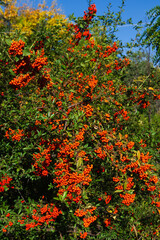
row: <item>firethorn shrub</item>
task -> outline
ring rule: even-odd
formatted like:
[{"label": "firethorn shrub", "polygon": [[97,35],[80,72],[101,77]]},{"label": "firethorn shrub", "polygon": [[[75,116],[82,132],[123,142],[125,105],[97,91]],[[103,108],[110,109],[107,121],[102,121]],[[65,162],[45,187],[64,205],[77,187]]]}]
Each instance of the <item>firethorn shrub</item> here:
[{"label": "firethorn shrub", "polygon": [[3,89],[0,96],[1,106],[0,130],[1,136],[0,202],[1,219],[0,223],[1,231],[1,239],[116,239],[157,239],[159,235],[160,194],[158,168],[157,166],[159,147],[151,144],[143,137],[136,124],[137,118],[141,119],[141,113],[145,114],[150,104],[149,100],[157,101],[160,97],[158,88],[153,89],[140,88],[134,83],[128,86],[122,81],[122,75],[131,61],[125,57],[120,59],[118,55],[118,43],[114,42],[110,43],[89,32],[97,10],[94,3],[75,24],[68,22],[64,35],[56,42],[54,33],[46,29],[43,22],[40,29],[41,33],[33,34],[28,37],[23,34],[3,37],[3,50],[1,54],[0,64],[1,68],[0,79]]}]

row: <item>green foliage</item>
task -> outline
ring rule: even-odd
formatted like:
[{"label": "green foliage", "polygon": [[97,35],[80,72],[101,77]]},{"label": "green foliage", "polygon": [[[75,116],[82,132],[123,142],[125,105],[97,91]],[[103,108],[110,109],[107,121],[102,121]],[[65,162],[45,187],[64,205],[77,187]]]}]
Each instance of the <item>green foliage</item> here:
[{"label": "green foliage", "polygon": [[159,63],[160,59],[160,43],[159,39],[160,33],[159,27],[160,23],[160,6],[157,6],[153,8],[147,13],[148,19],[151,21],[146,25],[146,29],[143,33],[141,37],[141,41],[143,38],[144,43],[148,45],[152,45],[153,50],[157,51],[156,52],[155,62],[156,64]]}]

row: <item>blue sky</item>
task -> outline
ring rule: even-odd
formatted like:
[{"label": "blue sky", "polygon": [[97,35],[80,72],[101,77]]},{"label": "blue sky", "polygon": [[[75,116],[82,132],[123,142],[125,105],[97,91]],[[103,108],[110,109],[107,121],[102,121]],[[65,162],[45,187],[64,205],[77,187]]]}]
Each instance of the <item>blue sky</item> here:
[{"label": "blue sky", "polygon": [[[131,17],[133,21],[134,24],[141,20],[145,23],[147,20],[146,16],[146,12],[157,5],[160,5],[160,0],[125,0],[125,6],[124,10],[125,10],[122,15],[123,20],[127,20]],[[78,17],[83,16],[84,12],[84,10],[87,10],[88,6],[88,1],[86,0],[57,0],[58,7],[62,8],[62,12],[66,15],[67,18],[70,14],[74,13],[76,17]],[[93,0],[95,1],[91,1],[96,4],[97,10],[97,15],[103,15],[104,12],[107,12],[107,6],[110,2],[112,5],[112,11],[117,12],[118,8],[121,4],[121,0]],[[118,27],[119,30],[117,35],[119,39],[123,41],[123,43],[128,42],[129,42],[131,38],[135,39],[135,32],[132,28],[128,26]],[[37,3],[43,3],[43,0],[33,0],[33,4],[35,7]],[[46,0],[46,5],[50,6],[52,1],[50,0]],[[25,1],[21,0],[21,2],[27,2],[27,0]]]}]

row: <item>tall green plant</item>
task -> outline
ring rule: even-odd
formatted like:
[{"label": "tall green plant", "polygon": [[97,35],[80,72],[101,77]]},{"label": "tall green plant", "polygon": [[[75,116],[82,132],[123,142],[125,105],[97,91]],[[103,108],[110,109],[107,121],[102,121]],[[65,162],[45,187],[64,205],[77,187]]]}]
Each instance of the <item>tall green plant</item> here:
[{"label": "tall green plant", "polygon": [[150,22],[146,24],[146,28],[141,37],[141,40],[143,40],[144,44],[149,45],[149,46],[152,45],[152,49],[155,50],[156,54],[155,58],[155,62],[156,64],[159,63],[160,59],[160,45],[159,36],[160,32],[159,28],[160,22],[160,6],[155,6],[157,7],[152,8],[147,14],[149,21]]}]

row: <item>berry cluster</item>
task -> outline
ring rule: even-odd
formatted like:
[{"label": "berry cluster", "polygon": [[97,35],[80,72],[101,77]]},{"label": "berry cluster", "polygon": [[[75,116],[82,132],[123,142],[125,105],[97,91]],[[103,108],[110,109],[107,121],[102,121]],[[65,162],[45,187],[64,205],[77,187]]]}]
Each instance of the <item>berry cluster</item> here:
[{"label": "berry cluster", "polygon": [[20,39],[19,41],[12,41],[12,43],[10,47],[8,52],[10,53],[8,54],[15,56],[19,56],[23,54],[23,50],[25,45],[25,42]]}]

